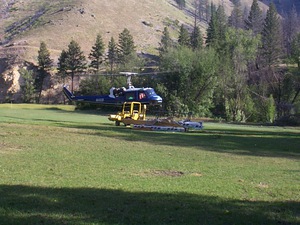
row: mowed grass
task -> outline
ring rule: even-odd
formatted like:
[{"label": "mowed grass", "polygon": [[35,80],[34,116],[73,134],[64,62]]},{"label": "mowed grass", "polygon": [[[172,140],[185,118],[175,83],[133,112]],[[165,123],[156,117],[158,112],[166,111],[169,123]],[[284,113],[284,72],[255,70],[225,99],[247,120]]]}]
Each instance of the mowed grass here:
[{"label": "mowed grass", "polygon": [[121,126],[117,127],[104,116],[74,111],[74,106],[17,105],[3,104],[0,108],[0,224],[105,224],[109,225],[122,224],[294,224],[300,224],[300,128],[268,127],[211,123],[204,123],[205,129],[199,132],[177,133],[138,131]]}]

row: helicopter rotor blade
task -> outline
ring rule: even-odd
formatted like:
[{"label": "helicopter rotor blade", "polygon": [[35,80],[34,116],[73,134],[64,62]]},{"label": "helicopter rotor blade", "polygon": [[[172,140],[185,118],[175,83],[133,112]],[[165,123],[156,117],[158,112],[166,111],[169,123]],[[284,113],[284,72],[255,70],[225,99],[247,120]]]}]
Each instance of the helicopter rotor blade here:
[{"label": "helicopter rotor blade", "polygon": [[75,74],[75,76],[84,77],[103,76],[123,76],[127,77],[136,76],[146,76],[150,75],[150,76],[169,73],[177,72],[175,71],[152,71],[150,72],[143,72],[139,73],[135,72],[123,72],[111,74],[107,73],[91,73],[89,74],[85,73],[81,73]]}]

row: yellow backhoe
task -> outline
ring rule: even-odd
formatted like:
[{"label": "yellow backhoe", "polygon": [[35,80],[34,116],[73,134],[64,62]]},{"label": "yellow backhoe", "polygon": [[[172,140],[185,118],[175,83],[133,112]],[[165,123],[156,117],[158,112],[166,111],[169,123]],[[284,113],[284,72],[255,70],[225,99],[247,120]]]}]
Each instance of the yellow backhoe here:
[{"label": "yellow backhoe", "polygon": [[115,114],[109,115],[109,118],[107,118],[111,121],[115,121],[115,125],[118,126],[119,126],[121,122],[125,124],[125,125],[129,125],[132,120],[136,121],[139,120],[145,120],[146,118],[146,105],[139,102],[125,102],[122,107],[122,111]]}]

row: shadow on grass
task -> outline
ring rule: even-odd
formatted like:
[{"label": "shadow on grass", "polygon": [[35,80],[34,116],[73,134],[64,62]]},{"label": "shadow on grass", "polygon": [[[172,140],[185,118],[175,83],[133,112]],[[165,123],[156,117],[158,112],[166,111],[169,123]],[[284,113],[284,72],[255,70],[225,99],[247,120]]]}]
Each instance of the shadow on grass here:
[{"label": "shadow on grass", "polygon": [[99,189],[91,188],[54,188],[40,187],[0,185],[0,224],[6,225],[13,224],[106,224],[126,224],[130,225],[137,224],[211,224],[295,224],[300,224],[300,202],[273,202],[230,200],[217,197],[196,195],[183,193],[172,194],[164,193],[142,193],[127,192],[120,190]]},{"label": "shadow on grass", "polygon": [[163,132],[141,131],[131,129],[123,127],[117,127],[112,124],[107,123],[100,126],[72,125],[67,126],[71,128],[95,130],[90,135],[111,137],[128,141],[140,141],[154,143],[158,145],[162,145],[199,148],[199,150],[204,150],[241,155],[259,156],[266,157],[282,157],[300,159],[300,137],[299,133],[287,132],[276,132],[252,131],[244,130],[243,128],[234,130],[225,130],[213,129],[206,131],[186,133],[182,132],[173,133]]}]

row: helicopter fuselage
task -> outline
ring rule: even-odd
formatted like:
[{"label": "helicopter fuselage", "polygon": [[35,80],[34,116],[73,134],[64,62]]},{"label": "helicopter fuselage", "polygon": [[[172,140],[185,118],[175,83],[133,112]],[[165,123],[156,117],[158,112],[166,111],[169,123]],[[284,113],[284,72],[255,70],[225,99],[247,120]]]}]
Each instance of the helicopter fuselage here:
[{"label": "helicopter fuselage", "polygon": [[66,86],[64,86],[63,91],[67,98],[71,101],[83,102],[99,104],[116,105],[121,105],[125,102],[134,102],[132,101],[143,103],[141,104],[161,105],[162,103],[162,98],[158,95],[155,92],[153,88],[136,88],[132,87],[127,89],[125,88],[114,88],[114,87],[110,89],[110,94],[108,95],[92,95],[90,96],[86,95],[80,96],[76,96],[68,90]]}]

